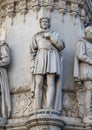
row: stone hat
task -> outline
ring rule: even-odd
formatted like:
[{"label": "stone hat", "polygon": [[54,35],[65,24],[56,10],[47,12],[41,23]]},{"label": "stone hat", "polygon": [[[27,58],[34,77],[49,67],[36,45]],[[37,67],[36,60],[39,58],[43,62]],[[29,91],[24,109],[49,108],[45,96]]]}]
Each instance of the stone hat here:
[{"label": "stone hat", "polygon": [[46,8],[42,7],[40,11],[39,12],[38,16],[39,20],[46,19],[48,19],[50,22],[51,16],[50,11],[47,11]]},{"label": "stone hat", "polygon": [[45,20],[50,22],[50,18],[46,17],[42,17],[41,19],[40,17],[40,22],[41,24],[41,20]]}]

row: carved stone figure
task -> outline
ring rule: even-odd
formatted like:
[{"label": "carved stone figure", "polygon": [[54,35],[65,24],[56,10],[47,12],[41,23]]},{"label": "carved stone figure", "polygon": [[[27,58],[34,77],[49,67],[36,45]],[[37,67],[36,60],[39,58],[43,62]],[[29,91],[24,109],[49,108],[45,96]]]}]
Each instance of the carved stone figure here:
[{"label": "carved stone figure", "polygon": [[32,58],[31,63],[31,70],[35,78],[35,90],[34,88],[35,94],[35,109],[40,109],[44,108],[42,107],[44,103],[43,98],[43,88],[45,79],[47,79],[47,85],[45,91],[46,99],[46,103],[45,108],[50,109],[61,110],[61,105],[62,87],[62,61],[63,57],[62,56],[62,51],[64,48],[65,47],[64,42],[61,36],[55,32],[50,30],[50,19],[46,17],[44,17],[40,19],[40,26],[42,30],[41,32],[36,33],[33,37],[31,44],[31,54]]},{"label": "carved stone figure", "polygon": [[1,100],[2,98],[1,104],[2,110],[1,108],[1,113],[3,118],[9,118],[10,117],[11,109],[11,108],[10,93],[8,79],[6,68],[6,67],[10,62],[10,57],[8,45],[4,42],[6,41],[0,40],[0,84],[1,88],[0,86],[1,92]]},{"label": "carved stone figure", "polygon": [[[86,122],[90,120],[90,116],[92,116],[91,114],[92,110],[92,27],[91,25],[85,28],[85,37],[81,39],[77,45],[77,49],[75,55],[75,60],[74,73],[75,81],[77,89],[77,92],[79,88],[79,93],[80,93],[78,98],[79,104],[79,111],[83,113],[81,113],[83,119],[84,119],[85,123]],[[82,98],[81,97],[81,96],[85,98],[84,99]],[[85,90],[85,94],[84,92]],[[83,107],[83,111],[82,109]]]}]

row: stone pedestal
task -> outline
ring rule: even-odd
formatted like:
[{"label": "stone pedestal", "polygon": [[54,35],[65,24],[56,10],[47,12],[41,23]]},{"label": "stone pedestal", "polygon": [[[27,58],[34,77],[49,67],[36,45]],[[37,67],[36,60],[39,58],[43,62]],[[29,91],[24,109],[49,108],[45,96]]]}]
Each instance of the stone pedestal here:
[{"label": "stone pedestal", "polygon": [[37,110],[39,111],[35,111],[31,113],[30,122],[28,128],[29,126],[29,130],[63,130],[65,123],[65,122],[61,120],[60,115],[62,115],[58,112],[53,110]]},{"label": "stone pedestal", "polygon": [[0,117],[0,130],[5,130],[5,125],[7,122],[8,121],[4,118]]},{"label": "stone pedestal", "polygon": [[91,114],[88,116],[83,118],[83,122],[85,123],[92,124],[92,115]]}]

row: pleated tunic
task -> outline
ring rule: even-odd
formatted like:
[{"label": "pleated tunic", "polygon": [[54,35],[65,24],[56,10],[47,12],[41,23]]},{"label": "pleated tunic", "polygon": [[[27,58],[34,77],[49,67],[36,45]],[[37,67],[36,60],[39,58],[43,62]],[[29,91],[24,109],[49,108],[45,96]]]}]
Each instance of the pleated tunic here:
[{"label": "pleated tunic", "polygon": [[[64,43],[62,38],[55,32],[53,31],[49,31],[51,32],[40,32],[34,35],[31,43],[31,54],[32,58],[31,63],[31,67],[34,67],[34,74],[41,74],[54,73],[58,75],[60,75],[61,71],[60,72],[61,66],[61,58],[62,54],[61,53],[64,47]],[[44,33],[49,33],[50,35],[50,39],[47,39],[43,37]]]}]

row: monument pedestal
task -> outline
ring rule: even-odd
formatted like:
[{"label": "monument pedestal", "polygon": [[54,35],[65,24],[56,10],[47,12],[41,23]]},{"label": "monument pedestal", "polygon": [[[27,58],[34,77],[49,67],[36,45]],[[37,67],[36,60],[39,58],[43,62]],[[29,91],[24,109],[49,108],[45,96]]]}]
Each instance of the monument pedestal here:
[{"label": "monument pedestal", "polygon": [[60,115],[62,115],[58,112],[53,110],[45,110],[41,109],[43,110],[38,110],[31,113],[30,122],[28,128],[29,126],[29,130],[63,130],[65,123],[65,122],[61,120]]},{"label": "monument pedestal", "polygon": [[91,115],[89,116],[88,116],[84,118],[83,119],[83,123],[92,124],[92,115]]},{"label": "monument pedestal", "polygon": [[5,130],[5,124],[7,123],[7,119],[0,117],[0,130]]}]

